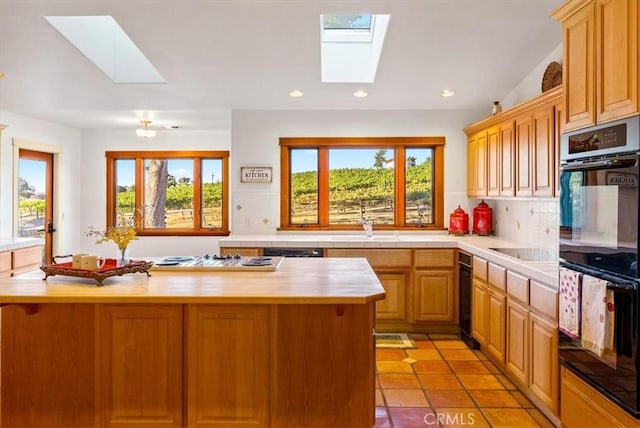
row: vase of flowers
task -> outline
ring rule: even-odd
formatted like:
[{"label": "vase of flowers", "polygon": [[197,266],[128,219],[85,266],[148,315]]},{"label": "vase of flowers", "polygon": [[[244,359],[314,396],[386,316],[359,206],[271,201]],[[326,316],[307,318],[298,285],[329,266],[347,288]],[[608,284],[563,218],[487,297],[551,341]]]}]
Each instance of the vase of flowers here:
[{"label": "vase of flowers", "polygon": [[124,215],[118,215],[118,225],[109,227],[104,230],[98,230],[91,226],[89,228],[88,236],[94,236],[98,238],[96,243],[100,243],[108,241],[112,241],[117,245],[118,249],[116,260],[116,266],[122,266],[128,264],[130,260],[128,245],[131,241],[137,239],[135,227],[128,221]]}]

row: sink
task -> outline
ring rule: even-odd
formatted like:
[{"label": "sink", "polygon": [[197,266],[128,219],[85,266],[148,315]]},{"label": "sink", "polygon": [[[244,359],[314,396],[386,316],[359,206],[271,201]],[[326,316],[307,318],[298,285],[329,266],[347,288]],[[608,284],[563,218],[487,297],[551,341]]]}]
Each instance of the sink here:
[{"label": "sink", "polygon": [[330,240],[337,241],[398,241],[398,237],[386,235],[381,235],[369,237],[360,235],[354,235],[352,236],[332,236]]},{"label": "sink", "polygon": [[488,249],[494,251],[525,261],[557,261],[558,257],[558,253],[552,250],[540,248],[490,248]]}]

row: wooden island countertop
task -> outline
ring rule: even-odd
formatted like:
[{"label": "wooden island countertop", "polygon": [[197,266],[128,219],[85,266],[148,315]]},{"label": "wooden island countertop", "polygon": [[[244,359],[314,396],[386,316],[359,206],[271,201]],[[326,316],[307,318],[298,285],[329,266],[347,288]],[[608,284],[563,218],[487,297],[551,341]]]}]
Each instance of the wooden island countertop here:
[{"label": "wooden island countertop", "polygon": [[274,272],[215,272],[180,270],[155,271],[110,277],[100,287],[92,279],[58,276],[46,279],[35,273],[0,281],[1,330],[0,413],[1,426],[76,427],[218,427],[241,426],[270,427],[372,427],[375,422],[375,302],[385,297],[383,287],[365,258],[285,258]]},{"label": "wooden island countertop", "polygon": [[145,274],[129,274],[107,278],[102,287],[98,287],[94,279],[56,276],[43,280],[44,274],[33,273],[23,278],[3,279],[0,283],[0,304],[19,303],[227,303],[250,304],[325,304],[330,303],[361,304],[384,299],[384,289],[365,258],[285,258],[275,272],[247,272],[193,271],[188,268],[178,268],[174,270],[152,271],[150,278]]}]

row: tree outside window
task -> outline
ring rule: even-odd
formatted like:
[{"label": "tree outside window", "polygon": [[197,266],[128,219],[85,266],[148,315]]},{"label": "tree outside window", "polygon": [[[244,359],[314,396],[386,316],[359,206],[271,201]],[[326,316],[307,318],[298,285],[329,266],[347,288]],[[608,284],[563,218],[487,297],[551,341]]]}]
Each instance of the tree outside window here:
[{"label": "tree outside window", "polygon": [[107,180],[108,184],[107,207],[107,226],[113,225],[116,219],[123,217],[132,219],[132,223],[137,225],[139,235],[228,235],[228,161],[229,153],[225,151],[213,152],[107,152]]}]

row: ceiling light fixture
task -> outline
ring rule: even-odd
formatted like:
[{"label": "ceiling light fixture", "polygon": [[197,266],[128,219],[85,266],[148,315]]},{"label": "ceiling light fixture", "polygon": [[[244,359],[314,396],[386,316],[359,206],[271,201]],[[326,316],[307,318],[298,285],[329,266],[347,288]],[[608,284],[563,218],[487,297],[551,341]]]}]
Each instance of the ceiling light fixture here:
[{"label": "ceiling light fixture", "polygon": [[138,128],[136,131],[136,135],[145,138],[151,138],[155,136],[156,135],[156,131],[154,130],[148,129],[148,125],[151,124],[151,120],[141,120],[140,122],[143,126],[143,128]]},{"label": "ceiling light fixture", "polygon": [[3,78],[4,77],[4,73],[2,72],[0,72],[0,78]]},{"label": "ceiling light fixture", "polygon": [[354,91],[353,96],[359,98],[363,98],[368,96],[368,94],[366,91],[362,90],[359,90],[355,92]]},{"label": "ceiling light fixture", "polygon": [[449,97],[454,95],[455,93],[455,91],[450,89],[443,89],[440,93],[441,96],[444,97]]},{"label": "ceiling light fixture", "polygon": [[289,96],[295,98],[301,97],[305,94],[302,91],[298,90],[293,90],[289,92]]}]

